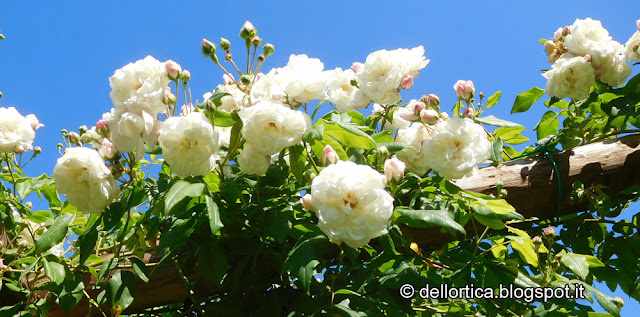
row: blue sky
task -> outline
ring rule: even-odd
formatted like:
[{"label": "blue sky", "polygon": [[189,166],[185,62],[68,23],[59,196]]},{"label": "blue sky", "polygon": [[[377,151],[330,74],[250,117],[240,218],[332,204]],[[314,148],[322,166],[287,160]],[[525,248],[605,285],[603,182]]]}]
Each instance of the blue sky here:
[{"label": "blue sky", "polygon": [[[58,131],[64,128],[76,130],[82,123],[91,126],[111,107],[108,78],[116,69],[149,55],[161,60],[173,59],[191,71],[194,98],[212,90],[221,80],[221,71],[200,54],[199,44],[203,37],[217,43],[220,36],[230,39],[236,60],[244,59],[243,44],[236,36],[244,20],[252,20],[264,42],[275,44],[276,53],[266,61],[263,71],[285,65],[290,54],[304,54],[323,60],[326,70],[337,67],[348,68],[355,61],[363,61],[369,53],[381,49],[409,48],[423,44],[430,63],[416,80],[413,89],[403,94],[405,101],[428,93],[440,95],[443,108],[450,109],[455,101],[452,85],[459,79],[473,79],[477,90],[489,95],[498,90],[503,92],[501,102],[487,113],[522,124],[527,127],[524,134],[535,140],[532,129],[544,112],[543,106],[535,106],[526,114],[508,115],[516,95],[534,86],[544,87],[545,82],[539,71],[550,67],[538,38],[550,38],[558,27],[572,24],[576,18],[591,17],[602,21],[615,40],[625,43],[635,30],[635,20],[640,19],[640,2],[620,2],[606,5],[595,1],[568,2],[550,1],[525,2],[517,1],[406,1],[398,2],[376,1],[287,1],[283,2],[253,1],[184,1],[107,1],[31,2],[7,1],[0,6],[0,28],[6,37],[0,44],[0,89],[4,94],[0,107],[15,106],[22,114],[35,113],[46,126],[38,131],[35,144],[42,146],[44,153],[27,168],[30,174],[50,173],[59,155],[55,145],[62,140]],[[622,315],[640,307],[624,294],[615,292],[627,302]]]}]

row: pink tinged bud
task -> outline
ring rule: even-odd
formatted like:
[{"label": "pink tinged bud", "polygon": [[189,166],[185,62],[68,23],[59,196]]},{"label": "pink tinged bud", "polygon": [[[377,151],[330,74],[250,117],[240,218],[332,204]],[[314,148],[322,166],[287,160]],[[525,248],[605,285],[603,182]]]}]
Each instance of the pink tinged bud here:
[{"label": "pink tinged bud", "polygon": [[413,76],[409,75],[407,75],[402,79],[400,87],[403,89],[410,89],[412,88],[414,84],[414,80]]},{"label": "pink tinged bud", "polygon": [[357,73],[359,69],[360,70],[362,68],[363,64],[359,62],[354,62],[351,67],[352,70]]},{"label": "pink tinged bud", "polygon": [[41,154],[42,152],[42,148],[40,146],[36,146],[34,149],[34,153],[37,154]]},{"label": "pink tinged bud", "polygon": [[587,54],[582,57],[588,62],[591,62],[592,58],[591,55]]},{"label": "pink tinged bud", "polygon": [[432,125],[437,123],[438,121],[438,114],[435,110],[431,109],[425,109],[420,112],[420,118],[422,122]]},{"label": "pink tinged bud", "polygon": [[112,159],[115,155],[116,151],[115,146],[108,140],[110,139],[104,138],[100,146],[99,153],[102,158],[106,160]]},{"label": "pink tinged bud", "polygon": [[385,160],[384,167],[384,173],[387,181],[391,181],[393,179],[396,181],[400,181],[404,176],[404,172],[406,167],[405,163],[401,161],[394,156],[390,159]]},{"label": "pink tinged bud", "polygon": [[564,36],[566,36],[570,34],[571,32],[569,27],[567,26],[566,25],[563,29],[562,34]]},{"label": "pink tinged bud", "polygon": [[473,96],[475,92],[475,88],[473,82],[470,80],[466,81],[462,80],[458,80],[454,85],[453,87],[455,91],[458,98],[465,101],[469,102]]},{"label": "pink tinged bud", "polygon": [[95,129],[95,131],[99,134],[103,136],[106,136],[109,132],[109,128],[107,122],[103,120],[98,120],[100,121],[96,122]]},{"label": "pink tinged bud", "polygon": [[259,80],[265,76],[264,73],[258,73],[256,76],[255,80],[257,80],[255,81]]},{"label": "pink tinged bud", "polygon": [[434,94],[428,94],[430,95],[426,96],[428,106],[433,107],[437,106],[440,104],[440,100],[438,96]]},{"label": "pink tinged bud", "polygon": [[181,66],[177,63],[171,60],[167,60],[164,65],[167,76],[170,80],[177,80],[180,76],[180,74],[182,70]]},{"label": "pink tinged bud", "polygon": [[193,104],[189,103],[190,104],[186,104],[182,106],[181,107],[181,115],[186,115],[190,113],[195,111],[195,106],[194,108]]},{"label": "pink tinged bud", "polygon": [[330,145],[326,145],[326,146],[323,151],[321,161],[323,165],[328,165],[327,161],[328,162],[332,164],[336,164],[338,160],[338,156],[336,152]]},{"label": "pink tinged bud", "polygon": [[223,81],[224,85],[229,85],[234,83],[235,81],[233,77],[226,74],[224,74],[223,77]]},{"label": "pink tinged bud", "polygon": [[26,148],[23,145],[19,144],[15,146],[13,152],[16,154],[24,154],[22,153],[26,152]]},{"label": "pink tinged bud", "polygon": [[3,269],[5,265],[4,264],[3,259],[0,258],[0,269]]},{"label": "pink tinged bud", "polygon": [[75,132],[70,132],[68,135],[68,139],[71,143],[75,144],[79,142],[80,142],[80,136]]},{"label": "pink tinged bud", "polygon": [[25,117],[29,122],[31,126],[34,131],[42,127],[44,127],[44,124],[41,124],[35,115],[31,114],[30,114]]},{"label": "pink tinged bud", "polygon": [[301,203],[304,209],[308,210],[309,211],[315,211],[315,209],[313,205],[312,196],[309,194],[305,194],[301,199]]},{"label": "pink tinged bud", "polygon": [[466,118],[474,119],[475,118],[475,114],[473,109],[469,107],[467,107],[463,115]]},{"label": "pink tinged bud", "polygon": [[550,238],[555,237],[556,233],[556,231],[552,228],[554,227],[548,226],[544,231],[543,233],[546,238]]}]

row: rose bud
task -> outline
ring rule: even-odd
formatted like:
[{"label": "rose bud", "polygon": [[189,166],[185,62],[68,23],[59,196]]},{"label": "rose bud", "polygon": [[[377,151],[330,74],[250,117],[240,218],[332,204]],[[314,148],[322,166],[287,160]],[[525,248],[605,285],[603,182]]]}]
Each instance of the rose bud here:
[{"label": "rose bud", "polygon": [[201,52],[202,52],[204,56],[209,57],[215,56],[216,49],[216,45],[208,40],[207,39],[203,39],[201,45]]},{"label": "rose bud", "polygon": [[26,149],[22,144],[18,144],[14,146],[13,152],[16,154],[22,154],[27,151],[26,150]]},{"label": "rose bud", "polygon": [[25,203],[25,207],[27,207],[29,209],[31,209],[33,204],[31,203],[33,202],[27,202]]},{"label": "rose bud", "polygon": [[339,158],[338,157],[337,153],[330,145],[326,145],[322,153],[322,156],[321,161],[323,165],[328,165],[327,161],[328,162],[332,164],[336,164]]},{"label": "rose bud", "polygon": [[255,49],[256,48],[261,44],[262,40],[260,37],[256,36],[252,38],[251,42]]},{"label": "rose bud", "polygon": [[268,43],[263,46],[263,52],[266,58],[273,54],[275,49],[274,45]]},{"label": "rose bud", "polygon": [[221,38],[220,45],[221,48],[226,52],[228,52],[230,49],[230,42],[229,40],[225,38]]},{"label": "rose bud", "polygon": [[463,117],[473,119],[475,118],[475,114],[473,109],[469,107],[467,107],[464,112]]},{"label": "rose bud", "polygon": [[430,94],[426,96],[426,101],[425,103],[430,107],[436,107],[440,104],[440,100],[438,96],[434,94]]},{"label": "rose bud", "polygon": [[80,136],[75,132],[70,132],[68,135],[68,139],[71,143],[76,144],[79,142],[80,142]]},{"label": "rose bud", "polygon": [[[175,104],[176,100],[177,102],[177,97],[169,90],[167,90],[163,96],[163,100],[162,98],[163,104],[164,104],[168,106]],[[97,131],[97,126],[96,129]]]},{"label": "rose bud", "polygon": [[252,40],[257,34],[257,30],[256,29],[251,22],[247,21],[246,21],[242,27],[239,36],[242,38],[248,41]]},{"label": "rose bud", "polygon": [[454,85],[453,87],[455,91],[458,98],[467,102],[469,102],[473,96],[475,92],[475,88],[473,82],[470,80],[466,81],[462,80],[458,80]]},{"label": "rose bud", "polygon": [[115,146],[106,138],[104,138],[101,144],[99,149],[99,153],[102,158],[106,160],[112,159],[115,155],[116,151]]},{"label": "rose bud", "polygon": [[174,81],[178,80],[179,77],[180,79],[180,74],[182,70],[181,66],[177,63],[171,60],[169,60],[164,63],[165,68],[165,72],[170,80]]},{"label": "rose bud", "polygon": [[42,152],[42,148],[40,146],[36,146],[34,149],[34,153],[37,154],[41,154]]},{"label": "rose bud", "polygon": [[97,120],[95,127],[95,131],[99,134],[103,136],[106,136],[109,132],[109,128],[107,123],[103,120],[99,120],[98,122]]},{"label": "rose bud", "polygon": [[409,75],[406,75],[402,80],[400,86],[403,89],[410,89],[412,88],[414,84],[414,80],[413,76]]},{"label": "rose bud", "polygon": [[181,72],[181,77],[180,77],[183,82],[188,82],[190,80],[191,76],[189,71],[187,70],[185,70]]},{"label": "rose bud", "polygon": [[545,238],[549,238],[548,239],[555,237],[556,233],[556,231],[550,226],[548,226],[544,231],[543,233]]},{"label": "rose bud", "polygon": [[422,122],[428,124],[432,125],[437,123],[438,121],[438,114],[435,110],[431,109],[425,109],[420,112],[420,118]]},{"label": "rose bud", "polygon": [[396,181],[400,181],[404,176],[405,167],[406,167],[405,163],[401,161],[394,155],[391,159],[387,159],[384,164],[384,173],[387,181],[391,181],[393,179]]},{"label": "rose bud", "polygon": [[353,71],[357,73],[359,69],[363,66],[363,63],[358,62],[354,62],[351,67]]}]

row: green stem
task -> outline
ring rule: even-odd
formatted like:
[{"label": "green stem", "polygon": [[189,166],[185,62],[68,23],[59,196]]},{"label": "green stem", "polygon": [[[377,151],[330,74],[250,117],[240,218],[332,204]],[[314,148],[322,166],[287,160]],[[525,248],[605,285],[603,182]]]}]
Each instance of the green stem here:
[{"label": "green stem", "polygon": [[205,312],[201,305],[201,303],[197,300],[189,282],[182,269],[177,259],[175,259],[174,262],[176,266],[177,270],[183,281],[188,291],[189,296],[193,303],[193,304],[197,306],[201,314],[201,316],[206,316]]}]

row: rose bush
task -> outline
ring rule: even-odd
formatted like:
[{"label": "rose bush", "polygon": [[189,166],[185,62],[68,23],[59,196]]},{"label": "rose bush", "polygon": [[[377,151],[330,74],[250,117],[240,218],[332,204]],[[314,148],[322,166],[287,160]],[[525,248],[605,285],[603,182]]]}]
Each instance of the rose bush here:
[{"label": "rose bush", "polygon": [[[246,21],[239,34],[250,54],[246,73],[238,68],[231,52],[231,41],[222,38],[219,46],[205,39],[200,51],[223,71],[222,82],[199,103],[191,99],[190,71],[173,60],[161,62],[150,56],[122,67],[109,78],[112,107],[94,126],[62,131],[61,154],[51,176],[25,176],[22,156],[32,148],[36,129],[42,125],[34,115],[23,117],[15,108],[0,108],[0,221],[0,316],[81,314],[87,311],[104,315],[143,310],[142,283],[184,283],[185,292],[172,286],[176,302],[162,302],[162,315],[258,315],[266,311],[274,315],[493,315],[592,314],[592,307],[574,299],[423,298],[400,293],[403,284],[460,287],[471,284],[491,290],[503,285],[563,289],[584,286],[588,300],[598,302],[610,315],[619,315],[622,302],[593,287],[596,279],[639,300],[636,253],[640,253],[636,220],[614,218],[640,194],[636,186],[623,191],[624,199],[609,196],[603,186],[574,183],[571,200],[588,202],[589,211],[552,220],[525,217],[507,202],[511,195],[497,179],[493,195],[463,191],[457,184],[483,166],[541,154],[555,165],[551,152],[639,131],[640,76],[631,77],[630,61],[636,60],[638,30],[627,42],[626,48],[613,39],[599,21],[578,19],[570,26],[559,28],[550,40],[542,41],[552,68],[542,75],[548,80],[544,90],[536,87],[516,97],[511,113],[525,112],[546,93],[552,97],[540,105],[549,108],[535,128],[539,142],[519,151],[513,147],[527,142],[521,125],[486,114],[500,100],[501,91],[486,98],[469,79],[456,82],[448,96],[457,101],[445,113],[445,99],[429,93],[415,100],[401,96],[402,90],[410,90],[429,61],[422,46],[411,49],[379,50],[348,69],[326,69],[323,61],[303,55],[291,55],[286,65],[260,73],[275,46],[263,44],[254,25]],[[35,210],[30,198],[46,200],[47,210]],[[238,76],[229,73],[223,62],[232,65]],[[158,278],[169,267],[175,275]],[[30,160],[42,151],[36,146]]]}]

